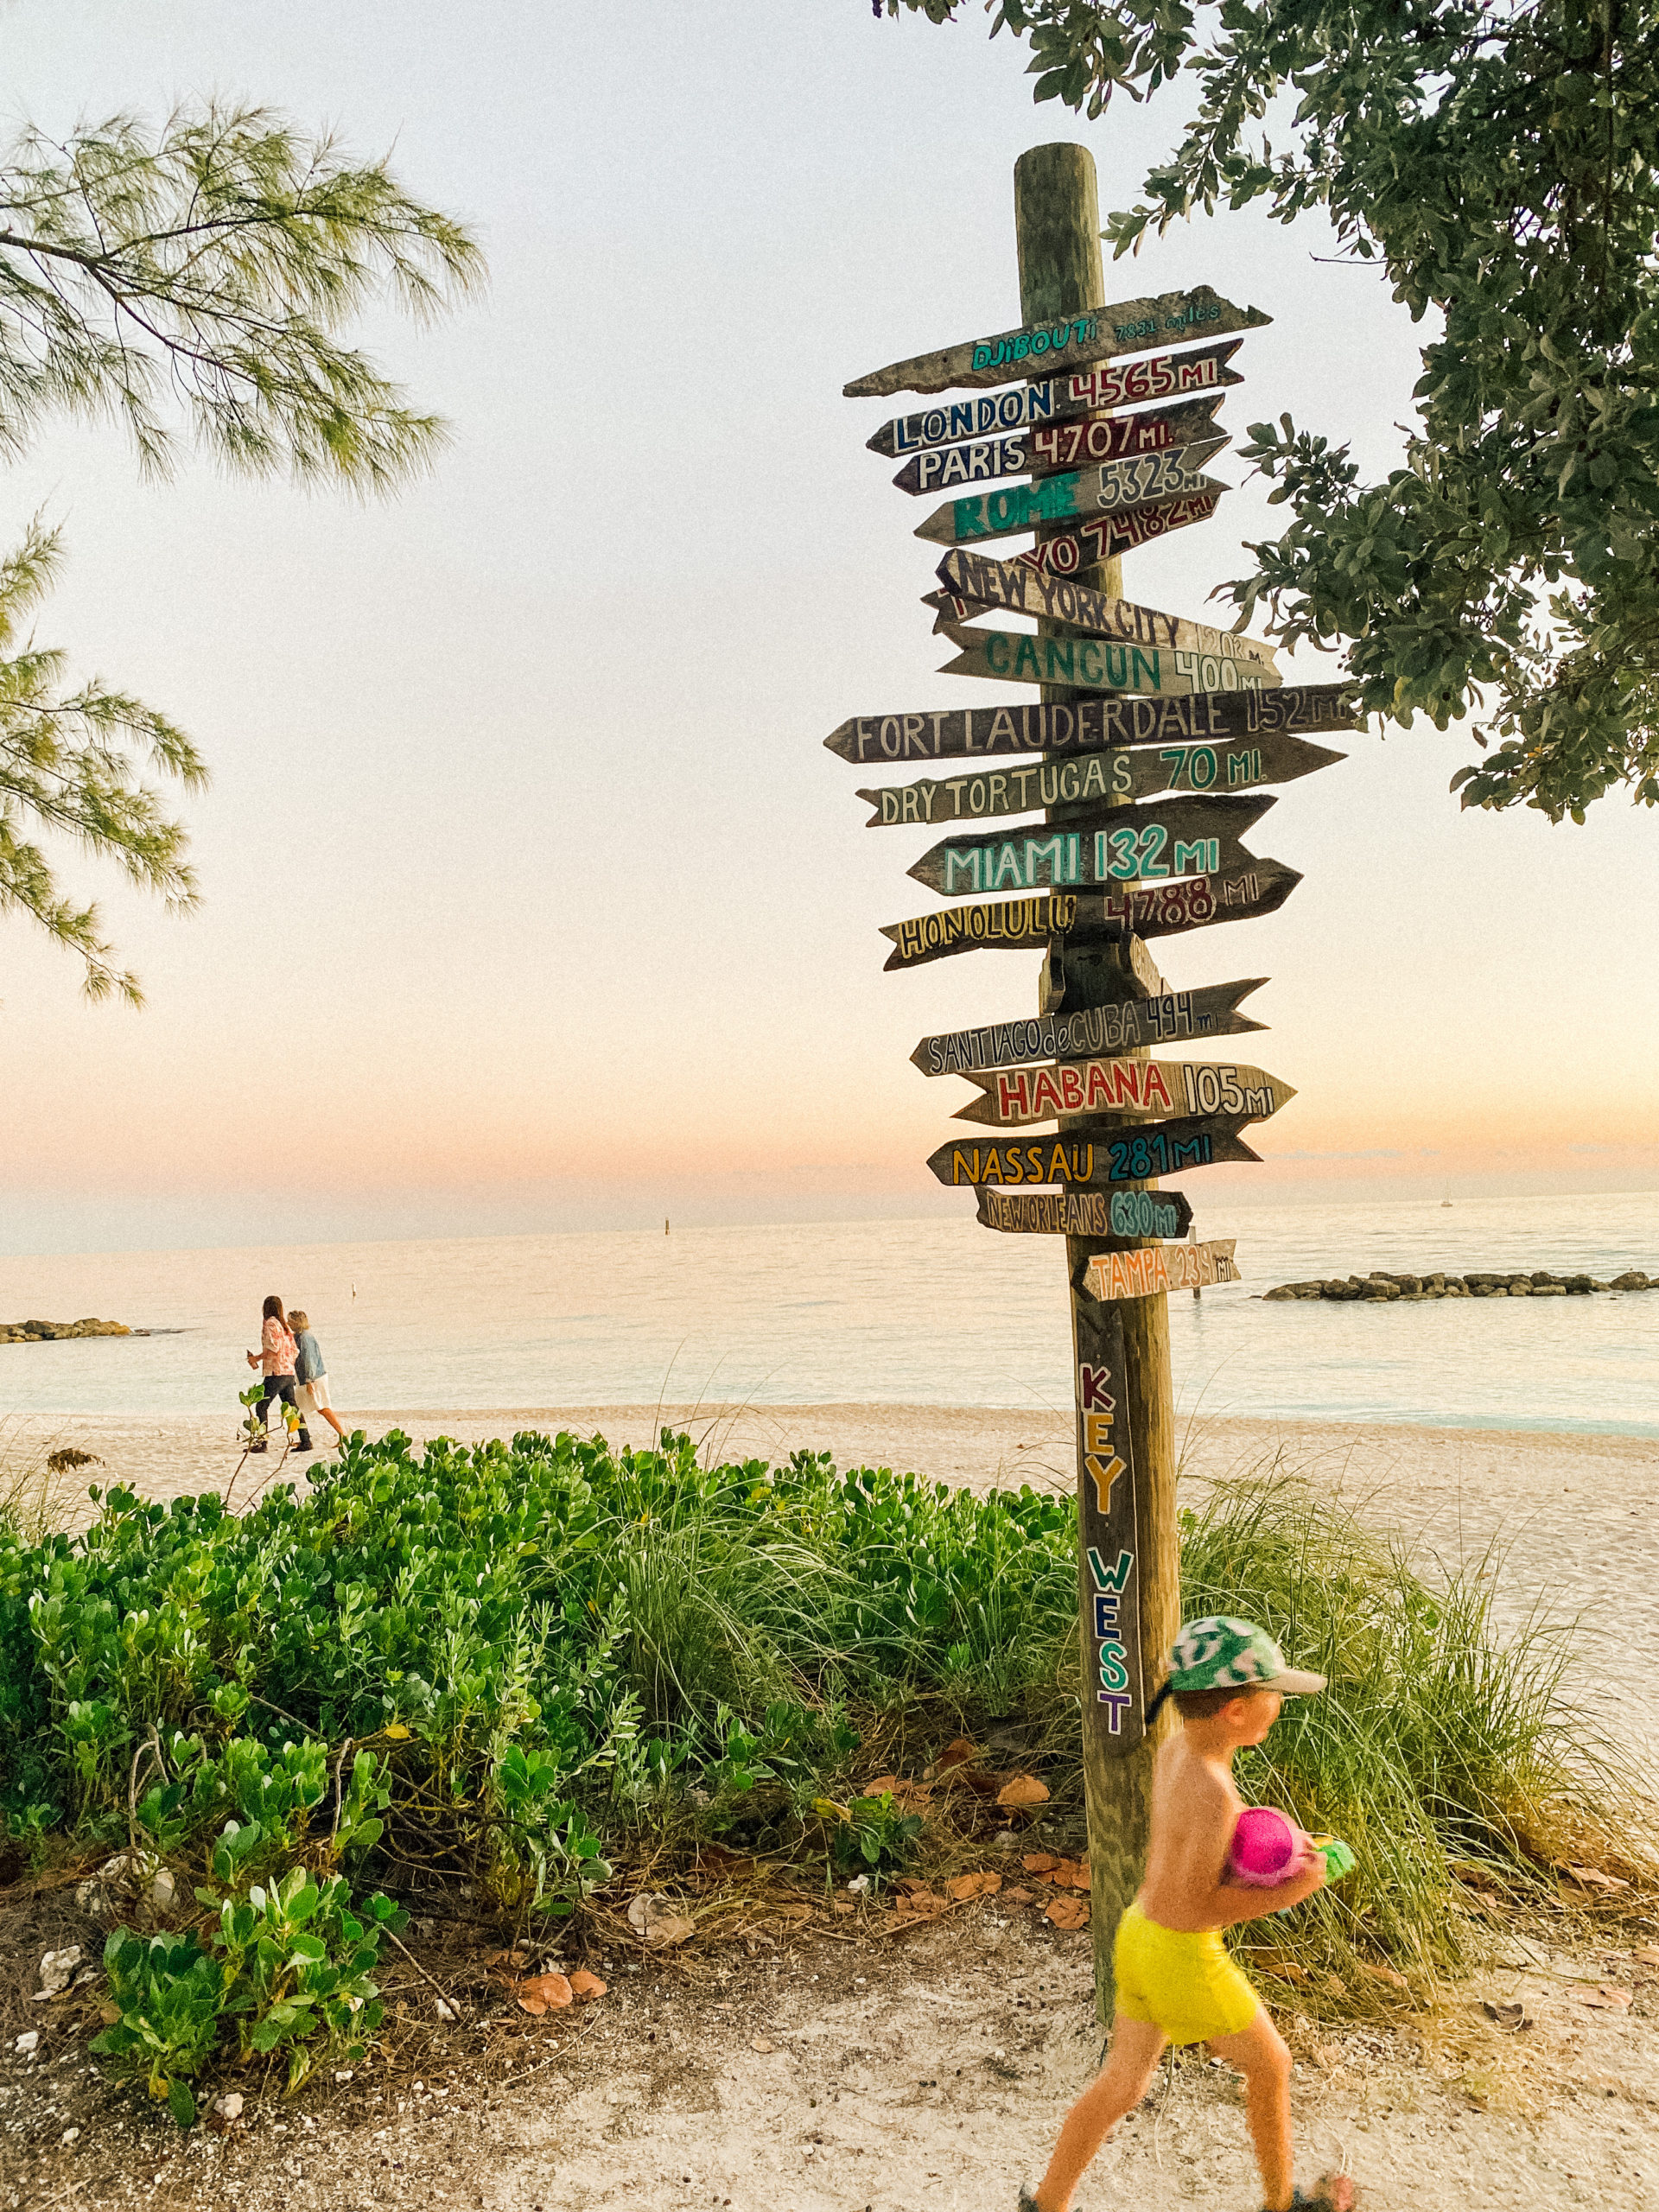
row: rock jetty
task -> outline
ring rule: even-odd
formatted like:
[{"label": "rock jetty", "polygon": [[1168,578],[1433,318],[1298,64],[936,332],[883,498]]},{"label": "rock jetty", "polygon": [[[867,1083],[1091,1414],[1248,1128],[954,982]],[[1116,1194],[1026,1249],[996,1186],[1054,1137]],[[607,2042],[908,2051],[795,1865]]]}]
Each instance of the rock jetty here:
[{"label": "rock jetty", "polygon": [[1541,1269],[1531,1273],[1476,1272],[1460,1275],[1438,1272],[1422,1276],[1376,1271],[1365,1277],[1319,1279],[1281,1285],[1263,1294],[1264,1302],[1311,1300],[1382,1302],[1445,1298],[1544,1297],[1659,1290],[1659,1279],[1637,1270],[1627,1271],[1608,1282],[1583,1273],[1560,1276]]},{"label": "rock jetty", "polygon": [[118,1322],[88,1317],[73,1322],[50,1322],[35,1319],[9,1324],[0,1324],[0,1344],[142,1334]]}]

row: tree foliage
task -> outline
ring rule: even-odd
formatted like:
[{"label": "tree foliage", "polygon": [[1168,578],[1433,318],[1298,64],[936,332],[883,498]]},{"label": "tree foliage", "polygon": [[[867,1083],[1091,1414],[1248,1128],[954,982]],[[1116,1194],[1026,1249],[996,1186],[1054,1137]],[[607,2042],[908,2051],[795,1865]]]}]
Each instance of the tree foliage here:
[{"label": "tree foliage", "polygon": [[[1440,728],[1472,711],[1484,757],[1453,778],[1465,805],[1535,807],[1558,822],[1620,785],[1647,805],[1659,799],[1659,6],[1649,0],[987,0],[993,23],[1029,41],[1036,94],[1098,117],[1116,91],[1146,98],[1180,76],[1196,95],[1195,111],[1167,161],[1149,174],[1141,204],[1111,216],[1106,235],[1120,255],[1180,216],[1260,202],[1279,221],[1323,208],[1351,260],[1378,263],[1414,321],[1434,315],[1402,466],[1368,485],[1346,448],[1282,418],[1253,426],[1247,448],[1293,518],[1280,540],[1252,546],[1256,572],[1228,588],[1246,619],[1262,601],[1281,640],[1344,644],[1367,706],[1406,721],[1422,710]],[[887,0],[944,22],[956,12],[939,0]]]},{"label": "tree foliage", "polygon": [[[350,321],[384,297],[416,317],[429,317],[482,283],[482,256],[463,226],[409,196],[384,162],[356,163],[331,139],[308,139],[265,109],[208,103],[178,111],[156,129],[125,114],[57,142],[26,128],[0,159],[0,452],[20,456],[54,415],[119,421],[148,474],[167,474],[191,440],[230,469],[383,493],[430,463],[445,435],[439,418],[413,410],[370,358],[344,340]],[[139,998],[135,978],[112,968],[96,911],[64,893],[41,838],[69,838],[180,907],[194,902],[183,830],[140,780],[142,761],[194,788],[206,772],[189,740],[156,713],[97,683],[66,692],[61,656],[21,642],[16,627],[59,566],[58,537],[38,524],[0,568],[0,908],[28,914],[84,961],[89,993]]]}]

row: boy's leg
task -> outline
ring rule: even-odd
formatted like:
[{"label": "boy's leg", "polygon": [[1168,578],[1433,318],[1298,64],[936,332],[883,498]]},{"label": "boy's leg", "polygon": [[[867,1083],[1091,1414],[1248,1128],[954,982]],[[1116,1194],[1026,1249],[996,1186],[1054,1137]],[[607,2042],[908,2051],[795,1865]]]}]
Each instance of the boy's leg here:
[{"label": "boy's leg", "polygon": [[1067,2212],[1077,2183],[1111,2130],[1144,2097],[1166,2040],[1162,2031],[1151,2023],[1119,2018],[1115,2023],[1109,2055],[1098,2077],[1069,2111],[1046,2172],[1035,2194],[1039,2212]]},{"label": "boy's leg", "polygon": [[343,1442],[346,1434],[342,1424],[332,1408],[325,1406],[321,1409],[322,1416],[334,1428],[339,1440]]},{"label": "boy's leg", "polygon": [[[1266,2212],[1287,2212],[1293,2202],[1293,2159],[1289,2098],[1290,2058],[1287,2048],[1264,2009],[1259,2009],[1249,2027],[1237,2035],[1211,2039],[1209,2049],[1245,2075],[1247,2120],[1262,2180]],[[1354,2187],[1346,2176],[1325,2175],[1315,2187],[1314,2202],[1332,2208],[1332,2212],[1352,2212]]]}]

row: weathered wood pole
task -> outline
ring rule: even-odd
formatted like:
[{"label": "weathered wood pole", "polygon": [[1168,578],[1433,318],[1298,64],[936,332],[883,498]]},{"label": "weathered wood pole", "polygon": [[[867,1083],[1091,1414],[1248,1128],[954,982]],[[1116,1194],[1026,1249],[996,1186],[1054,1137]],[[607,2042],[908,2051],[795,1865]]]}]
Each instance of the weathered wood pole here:
[{"label": "weathered wood pole", "polygon": [[[1160,1656],[1172,1643],[1179,1617],[1179,1551],[1175,1497],[1176,1462],[1166,1295],[1100,1305],[1080,1288],[1083,1272],[1101,1242],[1068,1237],[1077,1429],[1084,1755],[1097,2008],[1109,2021],[1113,2002],[1112,1948],[1118,1920],[1140,1884],[1147,1847],[1154,1741],[1169,1724],[1162,1721],[1148,1737],[1141,1718]],[[1091,154],[1071,143],[1033,148],[1015,163],[1014,194],[1022,323],[1074,316],[1105,304],[1096,173]],[[1125,943],[1085,944],[1057,939],[1046,962],[1039,1009],[1083,1009],[1142,996]],[[1121,556],[1080,573],[1077,582],[1122,596]],[[1077,1118],[1063,1123],[1109,1140],[1110,1117]],[[1073,700],[1078,692],[1045,689],[1044,699]]]}]

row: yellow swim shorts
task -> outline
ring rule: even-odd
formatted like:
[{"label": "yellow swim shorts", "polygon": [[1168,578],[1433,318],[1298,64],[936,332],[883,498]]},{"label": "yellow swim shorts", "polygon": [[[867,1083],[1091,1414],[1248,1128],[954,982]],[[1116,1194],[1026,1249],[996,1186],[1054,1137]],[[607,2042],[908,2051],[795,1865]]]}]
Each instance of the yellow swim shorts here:
[{"label": "yellow swim shorts", "polygon": [[1260,2005],[1250,1982],[1225,1951],[1220,1931],[1173,1931],[1146,1918],[1138,1904],[1131,1904],[1119,1923],[1114,1952],[1116,2012],[1122,2017],[1157,2025],[1173,2044],[1183,2045],[1237,2034],[1249,2025]]}]

